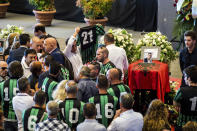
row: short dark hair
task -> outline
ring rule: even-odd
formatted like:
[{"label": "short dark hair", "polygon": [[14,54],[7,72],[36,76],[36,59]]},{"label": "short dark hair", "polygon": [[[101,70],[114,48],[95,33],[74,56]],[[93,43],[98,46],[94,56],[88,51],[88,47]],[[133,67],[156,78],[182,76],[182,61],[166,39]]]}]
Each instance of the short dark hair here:
[{"label": "short dark hair", "polygon": [[21,34],[19,37],[20,46],[21,45],[26,45],[28,41],[29,43],[30,41],[30,35],[28,34]]},{"label": "short dark hair", "polygon": [[190,78],[191,81],[195,83],[197,83],[197,66],[196,65],[192,65],[188,67],[183,70],[184,75],[185,75],[189,78]]},{"label": "short dark hair", "polygon": [[18,61],[12,61],[8,66],[8,73],[11,78],[17,79],[23,76],[23,69],[21,63]]},{"label": "short dark hair", "polygon": [[31,63],[30,67],[30,71],[31,71],[33,75],[37,76],[39,72],[40,74],[42,71],[42,63],[38,61],[35,61]]},{"label": "short dark hair", "polygon": [[59,63],[58,62],[54,62],[50,64],[49,67],[49,73],[53,75],[57,75],[61,69],[61,67]]},{"label": "short dark hair", "polygon": [[41,106],[45,104],[46,99],[46,95],[45,92],[44,92],[40,90],[38,91],[34,94],[34,99],[35,103]]},{"label": "short dark hair", "polygon": [[134,101],[134,99],[132,95],[130,94],[125,94],[121,96],[121,100],[122,106],[126,109],[132,109]]},{"label": "short dark hair", "polygon": [[85,116],[89,118],[93,118],[91,117],[96,116],[97,111],[95,105],[92,103],[86,103],[83,108],[84,116]]},{"label": "short dark hair", "polygon": [[108,87],[108,80],[106,76],[102,74],[98,76],[97,79],[97,83],[96,81],[98,88],[103,89],[107,89]]},{"label": "short dark hair", "polygon": [[36,32],[40,31],[44,33],[46,32],[45,27],[44,25],[36,25],[34,28],[34,32]]},{"label": "short dark hair", "polygon": [[108,33],[104,35],[104,40],[108,41],[106,42],[114,43],[114,35],[112,33]]},{"label": "short dark hair", "polygon": [[186,31],[184,34],[184,36],[189,36],[193,39],[191,40],[196,40],[197,39],[196,36],[196,32],[192,31]]},{"label": "short dark hair", "polygon": [[100,64],[98,62],[94,61],[89,64],[94,65],[94,66],[100,73]]},{"label": "short dark hair", "polygon": [[54,59],[53,56],[49,55],[46,55],[44,58],[44,62],[46,66],[48,66],[53,63]]},{"label": "short dark hair", "polygon": [[46,35],[42,35],[38,37],[41,39],[45,39],[44,40],[49,37]]},{"label": "short dark hair", "polygon": [[17,87],[21,93],[22,92],[23,92],[27,90],[28,85],[30,85],[30,84],[27,78],[25,77],[21,77],[23,78],[19,78],[17,82]]},{"label": "short dark hair", "polygon": [[33,49],[26,49],[24,53],[24,56],[27,57],[29,53],[30,54],[37,54],[35,50]]}]

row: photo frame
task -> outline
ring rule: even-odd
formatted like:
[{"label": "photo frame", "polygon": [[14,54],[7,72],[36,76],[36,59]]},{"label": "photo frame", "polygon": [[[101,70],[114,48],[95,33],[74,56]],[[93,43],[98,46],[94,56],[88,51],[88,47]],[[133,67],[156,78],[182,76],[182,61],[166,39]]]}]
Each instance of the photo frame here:
[{"label": "photo frame", "polygon": [[161,48],[157,46],[145,47],[147,46],[142,46],[141,51],[141,59],[144,60],[149,56],[147,55],[151,55],[150,54],[152,55],[148,57],[151,57],[151,61],[154,60],[160,60],[160,56]]}]

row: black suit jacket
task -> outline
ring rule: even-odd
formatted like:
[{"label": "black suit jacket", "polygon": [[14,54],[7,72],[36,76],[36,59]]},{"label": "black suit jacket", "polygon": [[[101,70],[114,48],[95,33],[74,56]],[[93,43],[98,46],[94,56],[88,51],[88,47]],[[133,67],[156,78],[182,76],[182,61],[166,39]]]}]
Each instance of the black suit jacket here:
[{"label": "black suit jacket", "polygon": [[8,64],[13,61],[15,60],[21,62],[22,58],[24,55],[24,53],[27,48],[25,47],[18,47],[20,48],[11,51],[7,60],[7,62]]}]

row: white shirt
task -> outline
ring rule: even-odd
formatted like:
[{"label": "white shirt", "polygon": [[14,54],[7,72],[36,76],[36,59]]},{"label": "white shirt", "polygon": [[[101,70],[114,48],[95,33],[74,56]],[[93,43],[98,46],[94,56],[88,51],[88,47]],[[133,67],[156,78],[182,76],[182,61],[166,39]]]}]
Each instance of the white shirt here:
[{"label": "white shirt", "polygon": [[21,61],[21,64],[23,69],[24,75],[22,76],[28,78],[32,73],[31,74],[30,67],[26,64],[25,57],[24,55]]},{"label": "white shirt", "polygon": [[34,104],[33,97],[25,93],[19,93],[13,98],[12,102],[13,104],[13,108],[17,117],[18,123],[18,131],[23,131],[22,116],[23,111],[33,106]]},{"label": "white shirt", "polygon": [[109,56],[108,57],[111,62],[117,67],[115,68],[118,68],[122,70],[122,73],[124,73],[123,70],[127,70],[128,68],[128,61],[125,50],[122,48],[115,46],[115,44],[109,44],[111,45],[107,45],[106,48],[107,48],[109,52]]},{"label": "white shirt", "polygon": [[80,68],[83,66],[82,59],[80,54],[79,47],[77,47],[77,49],[76,53],[71,52],[72,47],[74,40],[75,42],[75,37],[71,36],[71,38],[70,38],[66,47],[63,52],[65,56],[69,59],[72,64],[74,73],[74,77],[77,78]]},{"label": "white shirt", "polygon": [[120,114],[120,116],[113,120],[111,124],[110,125],[107,130],[110,131],[142,131],[143,125],[143,117],[140,113],[136,112],[135,112],[131,109],[132,110],[128,110]]},{"label": "white shirt", "polygon": [[106,130],[105,126],[104,126],[96,121],[95,119],[84,119],[86,120],[77,126],[77,131],[106,131]]}]

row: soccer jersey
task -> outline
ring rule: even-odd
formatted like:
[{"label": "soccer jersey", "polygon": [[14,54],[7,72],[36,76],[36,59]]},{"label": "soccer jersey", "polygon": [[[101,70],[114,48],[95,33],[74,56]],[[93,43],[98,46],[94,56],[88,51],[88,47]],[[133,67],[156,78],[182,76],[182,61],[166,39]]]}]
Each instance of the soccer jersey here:
[{"label": "soccer jersey", "polygon": [[122,83],[118,83],[120,84],[115,84],[110,86],[107,91],[110,95],[115,96],[119,99],[119,103],[120,101],[120,97],[125,94],[127,93],[131,93],[130,88],[126,85]]},{"label": "soccer jersey", "polygon": [[47,114],[44,110],[44,109],[37,107],[32,107],[28,109],[23,112],[22,120],[23,122],[23,127],[24,131],[34,131],[37,123],[41,122],[47,119],[48,115]]},{"label": "soccer jersey", "polygon": [[65,68],[62,66],[61,68],[61,72],[60,72],[63,79],[64,80],[69,80],[69,71]]},{"label": "soccer jersey", "polygon": [[102,65],[101,68],[100,73],[106,75],[107,71],[110,69],[115,68],[115,65],[110,61],[107,63]]},{"label": "soccer jersey", "polygon": [[98,46],[98,36],[100,35],[104,35],[105,33],[105,32],[102,26],[96,25],[92,26],[89,26],[81,28],[80,27],[80,32],[78,34],[77,44],[80,45],[81,45],[81,53],[83,64],[84,64],[91,61],[95,59],[96,55],[96,53]]},{"label": "soccer jersey", "polygon": [[76,99],[78,98],[68,98],[66,99],[65,100],[65,101],[59,104],[59,107],[61,111],[60,112],[60,119],[64,121],[64,122],[68,124],[69,127],[73,130],[77,129],[76,128],[79,123],[83,122],[84,118],[83,113],[83,107],[85,103],[84,103],[80,101]]},{"label": "soccer jersey", "polygon": [[53,100],[52,95],[53,90],[56,88],[57,84],[58,84],[56,79],[53,77],[49,75],[47,75],[49,76],[44,79],[41,89],[43,89],[41,90],[45,92],[47,96],[46,101],[47,102],[51,100]]},{"label": "soccer jersey", "polygon": [[17,79],[9,79],[5,81],[0,83],[0,89],[1,95],[0,99],[2,106],[4,114],[4,117],[7,119],[12,120],[16,120],[16,116],[14,111],[13,108],[12,101],[13,97],[17,94],[15,93],[18,93],[17,83]]},{"label": "soccer jersey", "polygon": [[179,126],[183,126],[184,125],[189,121],[197,121],[197,110],[196,106],[197,98],[197,87],[191,86],[189,87],[181,87],[178,91],[174,99],[174,101],[175,101],[181,105],[179,116],[177,121],[177,125]]},{"label": "soccer jersey", "polygon": [[111,122],[115,114],[117,108],[118,102],[118,98],[115,97],[108,94],[100,94],[90,98],[89,101],[90,103],[94,103],[96,106],[97,110],[97,114],[96,118],[98,121],[98,122],[102,124],[107,128]]}]

